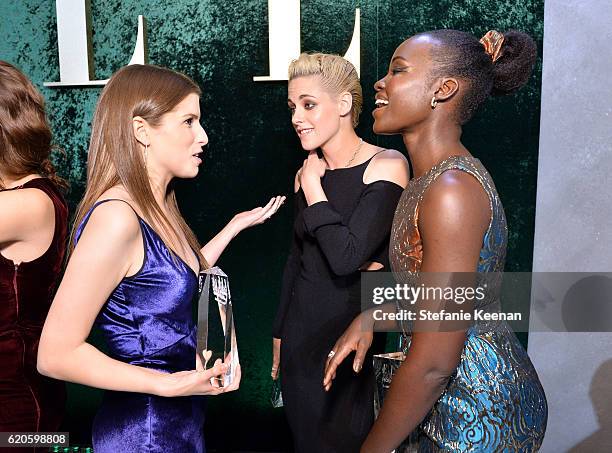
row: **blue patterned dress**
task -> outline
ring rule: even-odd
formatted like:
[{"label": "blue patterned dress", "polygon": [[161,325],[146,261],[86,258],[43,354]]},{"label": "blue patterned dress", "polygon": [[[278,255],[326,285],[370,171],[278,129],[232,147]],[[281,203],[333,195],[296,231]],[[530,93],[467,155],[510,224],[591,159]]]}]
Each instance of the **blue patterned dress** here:
[{"label": "blue patterned dress", "polygon": [[[536,452],[543,440],[547,419],[547,405],[545,395],[536,372],[525,350],[505,321],[488,321],[474,324],[467,332],[467,337],[458,368],[441,396],[421,424],[416,435],[419,452]],[[503,273],[507,242],[507,226],[504,211],[491,177],[477,158],[461,156],[452,156],[439,163],[423,175],[410,181],[399,202],[394,219],[391,237],[390,258],[391,266],[398,280],[412,279],[418,275],[422,260],[422,242],[418,227],[419,205],[428,187],[445,171],[455,169],[467,172],[477,179],[489,196],[491,211],[490,224],[484,236],[477,271],[481,273]],[[499,305],[499,288],[492,284],[488,289],[485,297],[475,308],[495,311]],[[404,324],[405,343],[409,349],[409,324]]]}]

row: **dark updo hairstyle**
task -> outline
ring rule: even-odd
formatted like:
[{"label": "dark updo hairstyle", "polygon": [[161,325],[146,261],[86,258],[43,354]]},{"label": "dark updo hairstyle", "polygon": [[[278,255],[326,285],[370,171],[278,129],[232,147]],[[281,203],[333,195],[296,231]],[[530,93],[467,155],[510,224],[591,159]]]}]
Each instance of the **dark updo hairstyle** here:
[{"label": "dark updo hairstyle", "polygon": [[507,95],[514,92],[526,84],[535,66],[537,55],[537,48],[535,42],[528,34],[514,30],[505,31],[499,58],[494,62],[479,39],[468,33],[461,31],[444,29],[421,33],[434,38],[440,43],[432,46],[431,55],[434,67],[431,77],[455,77],[466,81],[468,85],[463,94],[457,112],[457,119],[460,124],[466,123],[489,96]]},{"label": "dark updo hairstyle", "polygon": [[[13,66],[5,61],[0,61],[0,167],[2,171],[14,177],[20,178],[32,174],[40,174],[48,178],[57,186],[63,189],[68,187],[68,183],[57,175],[54,167],[49,158],[53,148],[51,131],[46,118],[44,100],[42,96],[26,76]],[[4,188],[0,181],[0,189]]]}]

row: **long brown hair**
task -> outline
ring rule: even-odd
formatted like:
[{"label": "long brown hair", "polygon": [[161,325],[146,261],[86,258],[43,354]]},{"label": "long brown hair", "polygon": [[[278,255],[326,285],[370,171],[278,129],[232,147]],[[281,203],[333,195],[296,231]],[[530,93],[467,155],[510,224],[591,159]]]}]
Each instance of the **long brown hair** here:
[{"label": "long brown hair", "polygon": [[[57,186],[64,189],[68,187],[67,182],[58,176],[54,167],[49,158],[54,147],[52,143],[52,135],[45,112],[45,105],[43,97],[27,77],[12,65],[4,61],[0,61],[0,167],[4,173],[12,177],[19,178],[32,174],[40,174],[48,178]],[[0,179],[0,189],[5,188]]]},{"label": "long brown hair", "polygon": [[[70,244],[70,253],[74,248],[74,235],[85,215],[103,193],[116,185],[122,185],[140,210],[145,220],[153,226],[159,226],[166,234],[179,240],[180,236],[170,220],[174,220],[188,241],[189,245],[197,254],[202,269],[209,266],[200,252],[200,245],[195,235],[184,220],[178,208],[174,191],[171,184],[166,195],[166,199],[170,212],[170,217],[166,216],[156,201],[150,184],[142,151],[133,131],[132,119],[138,115],[154,127],[160,125],[162,116],[172,110],[190,94],[201,94],[198,85],[187,76],[169,69],[151,65],[130,65],[119,70],[112,76],[102,92],[95,111],[88,154],[87,171],[87,185],[84,196],[77,209]],[[168,248],[172,249],[166,239],[162,235],[162,239]]]}]

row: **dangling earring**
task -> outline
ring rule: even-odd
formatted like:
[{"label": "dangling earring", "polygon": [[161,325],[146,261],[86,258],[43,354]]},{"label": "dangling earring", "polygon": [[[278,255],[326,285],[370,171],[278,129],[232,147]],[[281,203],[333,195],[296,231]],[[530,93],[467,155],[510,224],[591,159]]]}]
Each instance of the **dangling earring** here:
[{"label": "dangling earring", "polygon": [[432,98],[431,103],[431,108],[434,109],[436,108],[438,102],[435,97],[435,94]]},{"label": "dangling earring", "polygon": [[148,146],[150,145],[146,144],[145,145],[144,156],[145,166],[146,168],[147,162]]}]

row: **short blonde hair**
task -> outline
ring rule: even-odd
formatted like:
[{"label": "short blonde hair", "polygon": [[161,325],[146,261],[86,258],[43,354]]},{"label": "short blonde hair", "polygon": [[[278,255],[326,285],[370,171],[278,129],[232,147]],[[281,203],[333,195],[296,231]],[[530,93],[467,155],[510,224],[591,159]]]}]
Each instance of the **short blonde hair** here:
[{"label": "short blonde hair", "polygon": [[292,61],[289,67],[288,74],[289,81],[295,78],[306,76],[318,76],[325,88],[333,93],[338,94],[345,92],[349,92],[352,97],[352,104],[351,115],[353,128],[355,128],[358,124],[363,102],[362,90],[357,72],[353,64],[339,55],[319,53],[302,53],[298,59]]}]

